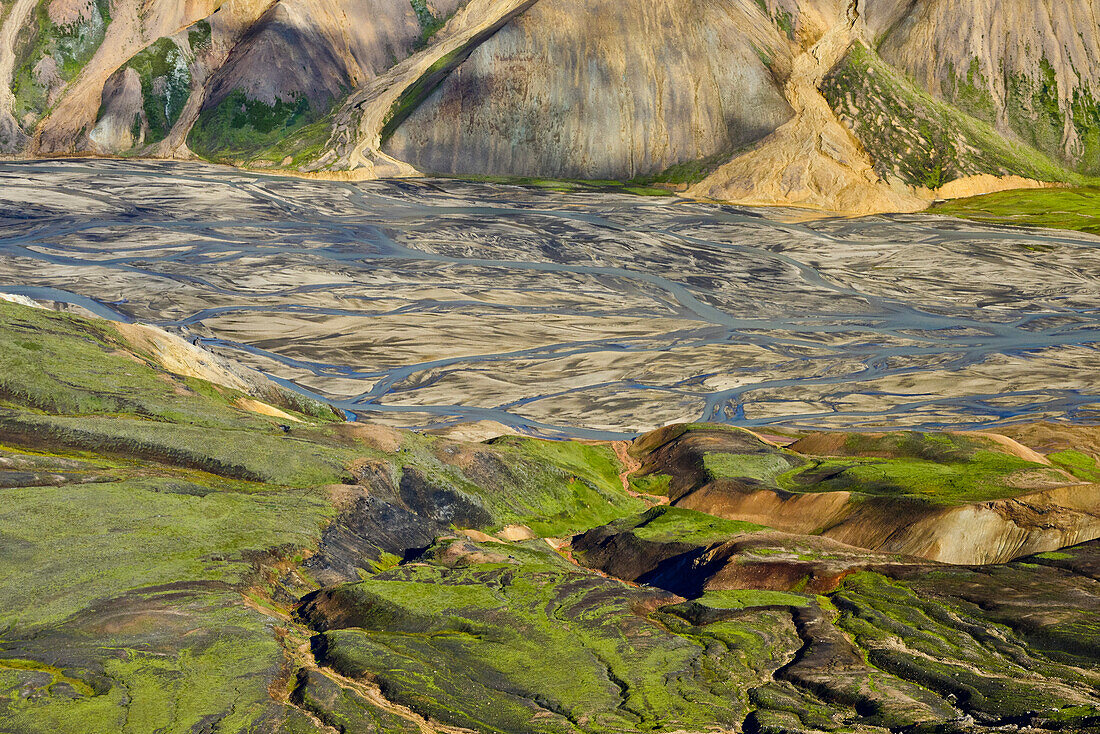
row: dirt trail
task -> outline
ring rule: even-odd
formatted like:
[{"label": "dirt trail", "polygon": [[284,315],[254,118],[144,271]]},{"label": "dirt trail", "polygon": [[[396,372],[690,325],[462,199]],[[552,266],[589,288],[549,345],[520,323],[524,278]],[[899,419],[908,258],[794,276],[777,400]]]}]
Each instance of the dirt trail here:
[{"label": "dirt trail", "polygon": [[753,150],[735,158],[688,191],[689,196],[761,205],[796,205],[859,214],[893,211],[919,211],[929,203],[904,190],[895,190],[880,179],[868,154],[850,131],[840,122],[819,89],[826,75],[844,58],[852,44],[861,37],[862,24],[854,1],[845,18],[831,28],[812,46],[794,58],[790,76],[784,88],[784,94],[795,113],[795,117],[759,143]]},{"label": "dirt trail", "polygon": [[624,471],[620,472],[619,477],[625,493],[632,497],[641,499],[651,507],[661,505],[667,505],[670,501],[668,497],[640,493],[632,489],[630,483],[630,476],[641,469],[642,463],[629,454],[630,441],[616,441],[609,444],[624,467]]}]

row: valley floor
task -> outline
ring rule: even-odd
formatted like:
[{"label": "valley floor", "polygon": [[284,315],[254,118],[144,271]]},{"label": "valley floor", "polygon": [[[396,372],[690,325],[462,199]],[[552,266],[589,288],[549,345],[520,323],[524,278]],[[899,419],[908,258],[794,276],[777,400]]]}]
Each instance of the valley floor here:
[{"label": "valley floor", "polygon": [[481,421],[541,435],[620,439],[673,422],[700,419],[753,426],[962,428],[1000,426],[1027,419],[1097,420],[1098,281],[1086,275],[1099,269],[1097,241],[1089,234],[1031,230],[925,215],[798,221],[799,212],[733,207],[622,193],[521,188],[500,183],[430,179],[344,184],[255,175],[206,165],[119,161],[47,161],[0,165],[0,291],[68,302],[113,318],[158,324],[310,392],[370,422],[425,429]]}]

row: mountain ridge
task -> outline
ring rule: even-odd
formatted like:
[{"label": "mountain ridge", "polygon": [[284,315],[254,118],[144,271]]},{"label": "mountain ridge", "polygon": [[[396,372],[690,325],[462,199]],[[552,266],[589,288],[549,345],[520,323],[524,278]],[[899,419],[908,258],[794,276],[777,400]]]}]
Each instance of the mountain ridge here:
[{"label": "mountain ridge", "polygon": [[244,0],[195,0],[182,4],[128,0],[17,0],[4,4],[0,29],[0,153],[10,157],[97,155],[208,159],[254,169],[345,180],[424,175],[644,180],[699,198],[754,204],[789,205],[852,213],[920,210],[937,198],[1026,186],[1085,182],[1100,169],[1100,37],[1093,0],[1029,3],[1018,0],[702,0],[642,3],[634,9],[564,0]]}]

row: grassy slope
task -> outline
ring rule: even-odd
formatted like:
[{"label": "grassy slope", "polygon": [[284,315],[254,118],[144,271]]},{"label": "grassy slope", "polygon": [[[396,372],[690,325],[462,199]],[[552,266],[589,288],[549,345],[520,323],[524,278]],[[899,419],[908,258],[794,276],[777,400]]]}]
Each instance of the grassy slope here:
[{"label": "grassy slope", "polygon": [[[317,645],[324,660],[346,675],[374,677],[386,695],[440,721],[488,732],[614,732],[692,730],[708,723],[729,727],[748,720],[751,732],[880,731],[852,727],[875,726],[929,733],[955,716],[970,715],[991,723],[1010,717],[1036,725],[1035,731],[1093,732],[1100,715],[1100,678],[1088,671],[1098,653],[1095,630],[1088,625],[1097,603],[1075,609],[1066,599],[1098,588],[1095,580],[1026,561],[990,569],[917,570],[904,580],[873,573],[854,574],[825,596],[748,589],[709,592],[688,603],[589,574],[566,564],[540,544],[505,547],[449,541],[432,549],[418,564],[399,567],[366,581],[331,589],[305,613],[323,634]],[[1071,549],[1044,563],[1070,565],[1080,551]],[[1071,652],[1041,652],[1054,646]]]},{"label": "grassy slope", "polygon": [[[134,351],[110,324],[0,302],[0,626],[0,729],[24,732],[122,731],[126,720],[133,730],[183,732],[217,719],[220,731],[316,731],[310,719],[296,708],[276,702],[269,693],[295,689],[293,670],[284,670],[290,658],[271,624],[288,625],[243,605],[242,600],[274,610],[311,589],[307,577],[287,574],[319,546],[323,529],[338,513],[323,485],[352,480],[349,467],[358,460],[381,461],[396,478],[412,469],[480,496],[498,525],[521,520],[563,535],[637,510],[644,505],[624,494],[612,452],[591,446],[514,441],[498,447],[466,446],[406,433],[400,450],[390,454],[345,436],[340,426],[301,412],[289,436],[278,427],[281,421],[237,408],[238,391],[169,373]],[[483,452],[497,472],[470,478],[446,458],[452,450]],[[397,731],[408,725],[355,696],[351,708]]]},{"label": "grassy slope", "polygon": [[949,215],[994,224],[1074,230],[1100,236],[1100,187],[1081,188],[1021,190],[1003,192],[951,201],[937,205],[931,209],[930,213]]},{"label": "grassy slope", "polygon": [[1066,478],[1049,468],[1003,452],[991,441],[960,435],[931,435],[907,432],[876,436],[850,435],[837,457],[816,458],[778,478],[779,486],[790,490],[807,492],[852,491],[865,495],[908,498],[938,505],[959,505],[1016,496],[1026,492],[1024,478],[1043,479],[1053,485],[1066,483]]},{"label": "grassy slope", "polygon": [[[358,611],[348,622],[356,628],[326,633],[327,657],[343,673],[376,675],[388,694],[437,718],[482,731],[520,732],[700,730],[712,724],[732,726],[746,715],[745,688],[760,676],[743,655],[749,648],[760,656],[752,663],[774,666],[796,642],[789,630],[768,631],[771,615],[680,635],[661,630],[632,609],[660,597],[652,591],[639,591],[570,566],[544,547],[511,547],[485,561],[472,560],[452,569],[419,566],[396,569],[365,582],[335,590],[338,602]],[[494,553],[492,546],[481,546],[483,553]]]},{"label": "grassy slope", "polygon": [[842,63],[828,75],[822,86],[822,92],[838,115],[845,120],[870,154],[880,175],[912,185],[935,189],[952,180],[974,174],[1015,175],[1048,181],[1081,183],[1087,180],[1035,148],[1006,139],[988,123],[934,97],[863,45],[857,44]]},{"label": "grassy slope", "polygon": [[[1013,497],[1029,491],[1025,488],[1040,480],[1056,485],[1067,483],[1067,478],[1050,468],[1006,453],[991,440],[957,435],[905,432],[882,435],[850,434],[834,456],[822,457],[804,456],[790,450],[776,449],[766,453],[729,453],[708,449],[700,456],[705,480],[726,480],[800,493],[846,491],[866,496],[912,499],[936,505],[957,505]],[[1051,458],[1055,464],[1084,480],[1100,475],[1095,461],[1077,451]],[[653,491],[667,486],[671,478],[660,473],[634,479],[634,485]],[[705,431],[714,430],[709,426],[694,426]]]}]

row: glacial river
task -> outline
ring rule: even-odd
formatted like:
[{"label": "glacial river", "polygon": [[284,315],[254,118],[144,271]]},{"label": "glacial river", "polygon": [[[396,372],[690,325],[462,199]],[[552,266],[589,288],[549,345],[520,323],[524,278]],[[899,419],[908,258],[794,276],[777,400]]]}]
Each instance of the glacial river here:
[{"label": "glacial river", "polygon": [[260,176],[204,165],[109,161],[0,163],[0,291],[74,304],[105,317],[159,324],[367,420],[425,429],[472,421],[493,421],[535,434],[611,438],[686,419],[754,426],[975,428],[1040,418],[1100,422],[1100,239],[1084,235],[999,228],[925,215],[797,221],[795,213],[615,194],[567,194],[501,185],[438,180],[329,183]]}]

